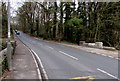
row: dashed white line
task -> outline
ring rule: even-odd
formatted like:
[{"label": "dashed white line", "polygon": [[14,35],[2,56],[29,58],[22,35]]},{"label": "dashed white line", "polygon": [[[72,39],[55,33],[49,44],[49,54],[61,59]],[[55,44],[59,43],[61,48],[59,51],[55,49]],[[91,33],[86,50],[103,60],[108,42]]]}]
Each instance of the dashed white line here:
[{"label": "dashed white line", "polygon": [[108,55],[102,54],[103,56],[107,56]]},{"label": "dashed white line", "polygon": [[117,77],[105,71],[98,68],[97,69],[97,70],[105,74],[108,74],[106,75],[113,77],[111,78],[119,79]]},{"label": "dashed white line", "polygon": [[101,53],[97,53],[95,54],[99,54]]},{"label": "dashed white line", "polygon": [[113,56],[109,56],[107,57],[114,58]]},{"label": "dashed white line", "polygon": [[48,48],[53,49],[55,49],[49,46],[47,46]]},{"label": "dashed white line", "polygon": [[115,58],[115,59],[120,60],[119,58]]},{"label": "dashed white line", "polygon": [[61,51],[58,51],[61,53],[72,58],[76,60],[77,60],[79,59],[66,53]]},{"label": "dashed white line", "polygon": [[116,58],[114,59],[120,60],[120,58]]}]

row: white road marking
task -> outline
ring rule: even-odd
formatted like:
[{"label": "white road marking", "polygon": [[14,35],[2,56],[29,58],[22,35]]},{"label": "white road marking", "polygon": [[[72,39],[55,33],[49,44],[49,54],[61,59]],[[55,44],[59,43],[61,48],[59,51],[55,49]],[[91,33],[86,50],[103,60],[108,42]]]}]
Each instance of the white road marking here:
[{"label": "white road marking", "polygon": [[37,54],[31,49],[32,52],[34,53],[38,60],[41,66],[41,68],[43,71],[45,78],[45,79],[49,79],[48,78],[47,74],[43,66],[42,62]]},{"label": "white road marking", "polygon": [[29,50],[31,53],[36,65],[38,74],[39,79],[42,79],[41,74],[39,69],[38,64],[35,58],[35,57],[31,51],[32,50]]},{"label": "white road marking", "polygon": [[95,54],[99,54],[101,53],[97,53]]},{"label": "white road marking", "polygon": [[[35,53],[37,52],[35,52],[31,49],[29,48],[24,44],[23,44],[30,52],[34,52],[32,54],[34,53],[34,54],[37,58],[40,64],[41,68],[43,71],[45,78],[45,79],[49,79],[48,78],[47,74],[44,68],[41,60],[37,54]],[[42,78],[41,75],[40,69],[39,71],[37,68],[39,80]],[[38,65],[37,63],[37,67],[39,68]],[[36,63],[38,62],[34,62]],[[35,57],[34,56],[34,58],[35,58]]]},{"label": "white road marking", "polygon": [[113,56],[109,56],[107,57],[114,58]]},{"label": "white road marking", "polygon": [[22,44],[28,49],[29,50],[26,45]]},{"label": "white road marking", "polygon": [[61,53],[72,58],[76,60],[77,60],[79,59],[66,53],[61,51],[58,51]]},{"label": "white road marking", "polygon": [[47,46],[48,48],[53,49],[55,49],[49,46]]},{"label": "white road marking", "polygon": [[37,61],[36,61],[35,57],[32,52],[28,47],[23,44],[30,52],[32,56],[36,66],[38,74],[38,78],[41,79],[42,79],[40,70],[39,69]]},{"label": "white road marking", "polygon": [[105,71],[98,68],[96,69],[101,72],[110,76],[113,78],[118,79],[117,77]]},{"label": "white road marking", "polygon": [[102,54],[103,56],[107,56],[108,55]]},{"label": "white road marking", "polygon": [[115,58],[115,59],[120,60],[119,58]]},{"label": "white road marking", "polygon": [[120,58],[115,58],[118,60],[120,60]]}]

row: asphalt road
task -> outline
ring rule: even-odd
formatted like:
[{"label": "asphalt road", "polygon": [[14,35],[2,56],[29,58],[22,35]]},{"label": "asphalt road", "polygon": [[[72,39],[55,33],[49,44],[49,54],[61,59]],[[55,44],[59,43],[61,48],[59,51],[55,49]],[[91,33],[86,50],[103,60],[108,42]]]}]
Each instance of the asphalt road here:
[{"label": "asphalt road", "polygon": [[111,58],[95,54],[89,53],[72,48],[70,48],[59,44],[43,41],[45,40],[38,40],[25,34],[21,32],[20,31],[20,35],[18,36],[23,43],[24,43],[38,55],[41,60],[45,70],[49,79],[68,79],[77,77],[78,78],[88,76],[90,76],[96,79],[114,79],[118,78],[118,60]]}]

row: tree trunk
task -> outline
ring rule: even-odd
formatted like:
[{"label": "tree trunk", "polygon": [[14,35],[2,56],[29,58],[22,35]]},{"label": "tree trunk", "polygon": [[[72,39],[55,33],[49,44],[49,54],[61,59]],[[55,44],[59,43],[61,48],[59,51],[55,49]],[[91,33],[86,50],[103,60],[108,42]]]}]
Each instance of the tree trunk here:
[{"label": "tree trunk", "polygon": [[56,36],[56,31],[57,19],[57,2],[54,2],[55,9],[54,14],[54,20],[53,33],[53,37],[55,40]]}]

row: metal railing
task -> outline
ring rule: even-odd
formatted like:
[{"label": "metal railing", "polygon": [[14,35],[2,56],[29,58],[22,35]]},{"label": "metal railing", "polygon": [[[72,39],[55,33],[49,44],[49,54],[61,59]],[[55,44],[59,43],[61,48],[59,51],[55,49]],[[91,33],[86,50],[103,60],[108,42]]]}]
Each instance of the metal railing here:
[{"label": "metal railing", "polygon": [[[5,69],[12,70],[12,55],[14,52],[12,51],[16,48],[13,48],[16,46],[12,46],[10,38],[11,38],[10,25],[10,0],[8,0],[7,12],[8,16],[7,15],[8,21],[8,35],[7,48],[1,51],[0,54],[0,81],[1,81],[1,78],[3,74]],[[16,45],[16,43],[17,42],[14,42],[15,44],[12,45]]]},{"label": "metal railing", "polygon": [[[12,70],[12,56],[14,53],[16,45],[16,43],[17,42],[13,41],[9,43],[13,43],[12,44],[7,46],[7,48],[6,48],[0,52],[0,79],[2,79],[2,76],[5,70]],[[8,41],[7,44],[9,44]]]},{"label": "metal railing", "polygon": [[6,58],[7,50],[7,48],[6,48],[0,52],[0,77],[2,77],[4,70],[7,69],[8,66],[5,65],[8,65],[6,60],[7,56]]}]

